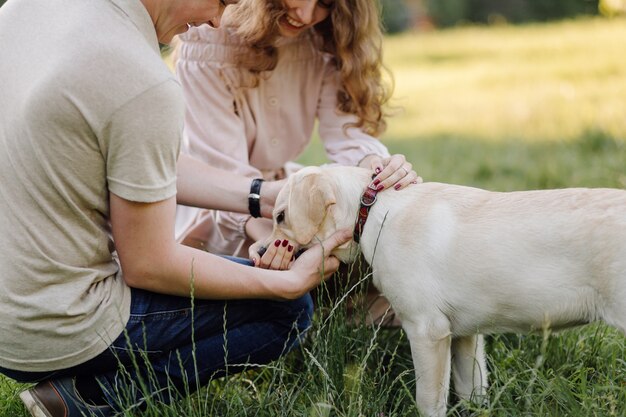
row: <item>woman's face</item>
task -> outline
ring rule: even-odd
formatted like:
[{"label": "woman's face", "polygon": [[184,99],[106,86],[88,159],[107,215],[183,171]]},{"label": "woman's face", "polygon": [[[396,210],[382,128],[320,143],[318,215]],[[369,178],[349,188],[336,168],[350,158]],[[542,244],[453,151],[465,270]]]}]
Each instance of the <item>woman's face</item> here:
[{"label": "woman's face", "polygon": [[335,0],[282,0],[286,10],[286,15],[281,18],[279,22],[279,26],[281,35],[287,37],[295,37],[305,30],[326,19],[329,15]]},{"label": "woman's face", "polygon": [[142,0],[152,18],[157,34],[159,42],[165,44],[169,44],[174,36],[186,32],[190,26],[199,26],[203,24],[209,24],[214,27],[218,27],[222,13],[226,4],[225,0]]}]

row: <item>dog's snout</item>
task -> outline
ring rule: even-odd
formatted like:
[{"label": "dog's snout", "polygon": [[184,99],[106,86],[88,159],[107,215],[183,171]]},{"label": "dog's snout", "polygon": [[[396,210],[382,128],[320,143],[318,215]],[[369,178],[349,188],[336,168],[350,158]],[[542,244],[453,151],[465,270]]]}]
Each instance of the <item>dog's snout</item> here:
[{"label": "dog's snout", "polygon": [[261,247],[260,247],[258,251],[257,251],[259,255],[260,256],[262,257],[265,253],[267,251],[267,247],[263,246]]}]

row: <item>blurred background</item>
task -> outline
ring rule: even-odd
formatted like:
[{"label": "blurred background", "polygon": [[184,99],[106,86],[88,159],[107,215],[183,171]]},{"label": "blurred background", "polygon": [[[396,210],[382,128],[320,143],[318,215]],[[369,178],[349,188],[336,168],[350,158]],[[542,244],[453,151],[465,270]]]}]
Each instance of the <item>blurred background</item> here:
[{"label": "blurred background", "polygon": [[612,17],[626,12],[626,2],[622,0],[380,0],[383,11],[383,19],[388,32],[395,33],[411,29],[428,29],[455,26],[460,24],[511,23],[519,23],[556,20],[584,15],[590,16],[599,15]]},{"label": "blurred background", "polygon": [[[626,2],[622,0],[370,0],[380,2],[383,10],[383,19],[389,33],[396,33],[412,28],[429,27],[446,27],[468,22],[483,23],[498,21],[520,22],[552,20],[581,15],[594,15],[599,14],[610,16],[626,12]],[[8,0],[0,0],[0,8],[4,3]]]},{"label": "blurred background", "polygon": [[[384,42],[384,62],[395,88],[389,108],[388,128],[381,138],[391,151],[405,154],[425,180],[457,183],[498,190],[592,186],[626,187],[626,0],[365,0],[380,2],[386,35]],[[315,139],[299,160],[306,165],[327,162],[319,140]]]},{"label": "blurred background", "polygon": [[[391,151],[405,154],[425,180],[457,183],[502,191],[573,186],[626,188],[626,0],[380,0],[385,28],[384,60],[395,86],[387,132],[381,138]],[[307,165],[326,162],[319,140],[315,141],[300,160]]]}]

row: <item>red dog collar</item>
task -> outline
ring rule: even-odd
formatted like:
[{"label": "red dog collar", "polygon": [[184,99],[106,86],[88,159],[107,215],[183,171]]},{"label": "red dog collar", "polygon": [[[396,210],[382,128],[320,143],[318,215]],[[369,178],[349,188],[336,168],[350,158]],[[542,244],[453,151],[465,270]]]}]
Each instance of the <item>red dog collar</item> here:
[{"label": "red dog collar", "polygon": [[354,229],[353,235],[353,239],[356,243],[360,243],[360,237],[362,233],[364,225],[367,219],[371,206],[376,202],[378,190],[371,183],[365,190],[362,195],[360,201],[360,205],[357,218]]}]

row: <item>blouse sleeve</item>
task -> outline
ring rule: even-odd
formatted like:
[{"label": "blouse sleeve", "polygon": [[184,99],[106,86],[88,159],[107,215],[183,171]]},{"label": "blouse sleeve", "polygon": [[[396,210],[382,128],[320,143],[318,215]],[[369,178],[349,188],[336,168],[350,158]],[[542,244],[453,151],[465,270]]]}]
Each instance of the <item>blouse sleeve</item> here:
[{"label": "blouse sleeve", "polygon": [[[260,171],[250,165],[247,142],[243,122],[237,113],[236,97],[228,77],[230,68],[224,68],[221,55],[227,49],[222,45],[193,40],[182,43],[179,60],[176,65],[176,72],[182,86],[186,104],[185,125],[183,137],[183,152],[214,166],[253,178],[261,176]],[[238,234],[245,238],[244,224],[251,217],[245,214],[221,212],[215,218],[224,235]]]},{"label": "blouse sleeve", "polygon": [[387,149],[378,139],[367,134],[358,128],[352,127],[344,129],[345,123],[352,123],[357,121],[356,116],[339,112],[337,108],[337,95],[340,83],[339,74],[330,61],[326,61],[324,78],[322,83],[318,107],[319,134],[329,158],[332,162],[344,165],[356,165],[367,155],[374,154],[386,157],[390,155]]}]

